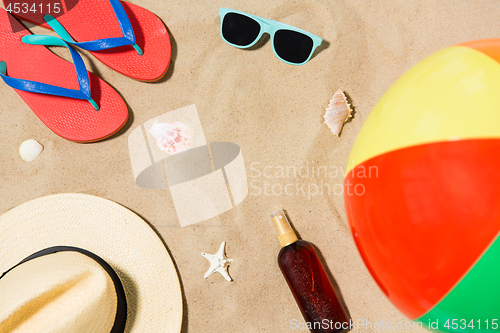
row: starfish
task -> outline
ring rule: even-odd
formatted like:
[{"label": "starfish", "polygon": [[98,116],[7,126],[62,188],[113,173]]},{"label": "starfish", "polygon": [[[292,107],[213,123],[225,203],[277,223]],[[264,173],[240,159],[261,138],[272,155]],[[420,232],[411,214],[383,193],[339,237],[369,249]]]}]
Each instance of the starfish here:
[{"label": "starfish", "polygon": [[226,264],[234,261],[224,256],[224,252],[225,242],[222,242],[220,248],[216,254],[209,254],[202,252],[201,255],[210,261],[210,267],[204,276],[205,279],[212,275],[214,272],[218,272],[228,281],[232,281],[232,280],[228,273]]}]

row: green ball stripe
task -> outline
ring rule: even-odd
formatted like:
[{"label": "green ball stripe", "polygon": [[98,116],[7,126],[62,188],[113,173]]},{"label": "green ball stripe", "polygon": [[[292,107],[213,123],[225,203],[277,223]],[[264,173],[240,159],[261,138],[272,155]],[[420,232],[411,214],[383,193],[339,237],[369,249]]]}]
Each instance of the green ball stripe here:
[{"label": "green ball stripe", "polygon": [[[423,323],[423,327],[428,328],[429,322],[436,322],[438,319],[439,331],[446,332],[461,332],[465,333],[488,332],[500,332],[500,236],[498,236],[494,242],[473,267],[454,288],[450,291],[448,295],[426,314],[415,320]],[[463,318],[468,326],[473,320],[474,328],[470,327],[461,328],[464,322]],[[492,327],[492,320],[497,319],[498,328]],[[452,319],[457,319],[455,328],[452,327]],[[444,327],[448,319],[450,328]],[[477,321],[480,320],[480,328]],[[488,319],[488,329],[486,321]]]}]

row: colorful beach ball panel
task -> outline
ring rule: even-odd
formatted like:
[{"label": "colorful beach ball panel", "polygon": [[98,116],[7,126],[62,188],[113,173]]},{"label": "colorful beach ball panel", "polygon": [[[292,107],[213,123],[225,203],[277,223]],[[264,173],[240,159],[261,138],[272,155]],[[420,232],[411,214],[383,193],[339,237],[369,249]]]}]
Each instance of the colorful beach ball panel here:
[{"label": "colorful beach ball panel", "polygon": [[[455,313],[458,319],[469,318],[474,312],[464,313],[468,306],[476,308],[481,315],[470,319],[479,319],[491,314],[490,319],[499,316],[500,289],[498,284],[500,265],[500,256],[496,256],[496,261],[491,262],[489,252],[498,253],[499,241],[489,246],[497,237],[500,227],[500,185],[500,154],[494,154],[500,151],[500,139],[478,139],[420,145],[387,153],[368,160],[350,171],[346,177],[345,182],[346,203],[347,215],[356,244],[369,270],[379,285],[395,306],[411,319],[417,319],[435,307],[441,300],[446,301],[452,288],[456,294],[462,296],[468,294],[477,301],[469,304],[461,304],[467,301],[451,302],[444,313]],[[485,266],[488,274],[469,278],[478,283],[471,288],[470,284],[465,289],[461,280],[475,264]],[[427,317],[441,316],[431,311]],[[439,307],[432,311],[441,311]],[[479,272],[485,271],[476,267]]]},{"label": "colorful beach ball panel", "polygon": [[[498,282],[500,270],[499,236],[500,228],[500,90],[500,44],[498,39],[472,42],[444,49],[423,60],[408,71],[384,94],[366,120],[351,151],[345,181],[345,199],[347,215],[356,244],[370,272],[393,304],[411,319],[421,320],[426,327],[429,319],[500,319],[500,294]],[[487,327],[478,328],[460,331],[480,332]],[[356,195],[354,191],[356,184],[358,193],[364,188],[364,195]]]}]

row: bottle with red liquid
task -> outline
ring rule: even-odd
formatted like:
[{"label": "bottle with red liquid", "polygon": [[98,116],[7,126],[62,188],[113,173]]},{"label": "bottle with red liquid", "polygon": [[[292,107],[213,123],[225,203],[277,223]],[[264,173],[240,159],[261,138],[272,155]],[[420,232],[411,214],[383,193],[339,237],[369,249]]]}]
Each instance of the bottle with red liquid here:
[{"label": "bottle with red liquid", "polygon": [[331,282],[312,244],[305,241],[299,240],[282,210],[278,210],[270,215],[276,229],[277,236],[282,248],[278,256],[278,264],[300,309],[305,320],[304,326],[308,327],[312,333],[328,333],[348,331],[349,325],[349,318],[340,302]]}]

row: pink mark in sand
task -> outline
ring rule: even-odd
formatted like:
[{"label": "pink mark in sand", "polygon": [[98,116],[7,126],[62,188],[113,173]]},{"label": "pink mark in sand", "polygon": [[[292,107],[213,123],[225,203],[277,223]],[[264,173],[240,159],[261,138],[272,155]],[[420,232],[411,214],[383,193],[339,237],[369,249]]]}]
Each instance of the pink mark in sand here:
[{"label": "pink mark in sand", "polygon": [[151,126],[149,133],[154,137],[159,148],[164,152],[168,154],[175,154],[189,149],[191,142],[191,132],[188,126],[182,122],[176,121],[165,123],[156,123]]}]

